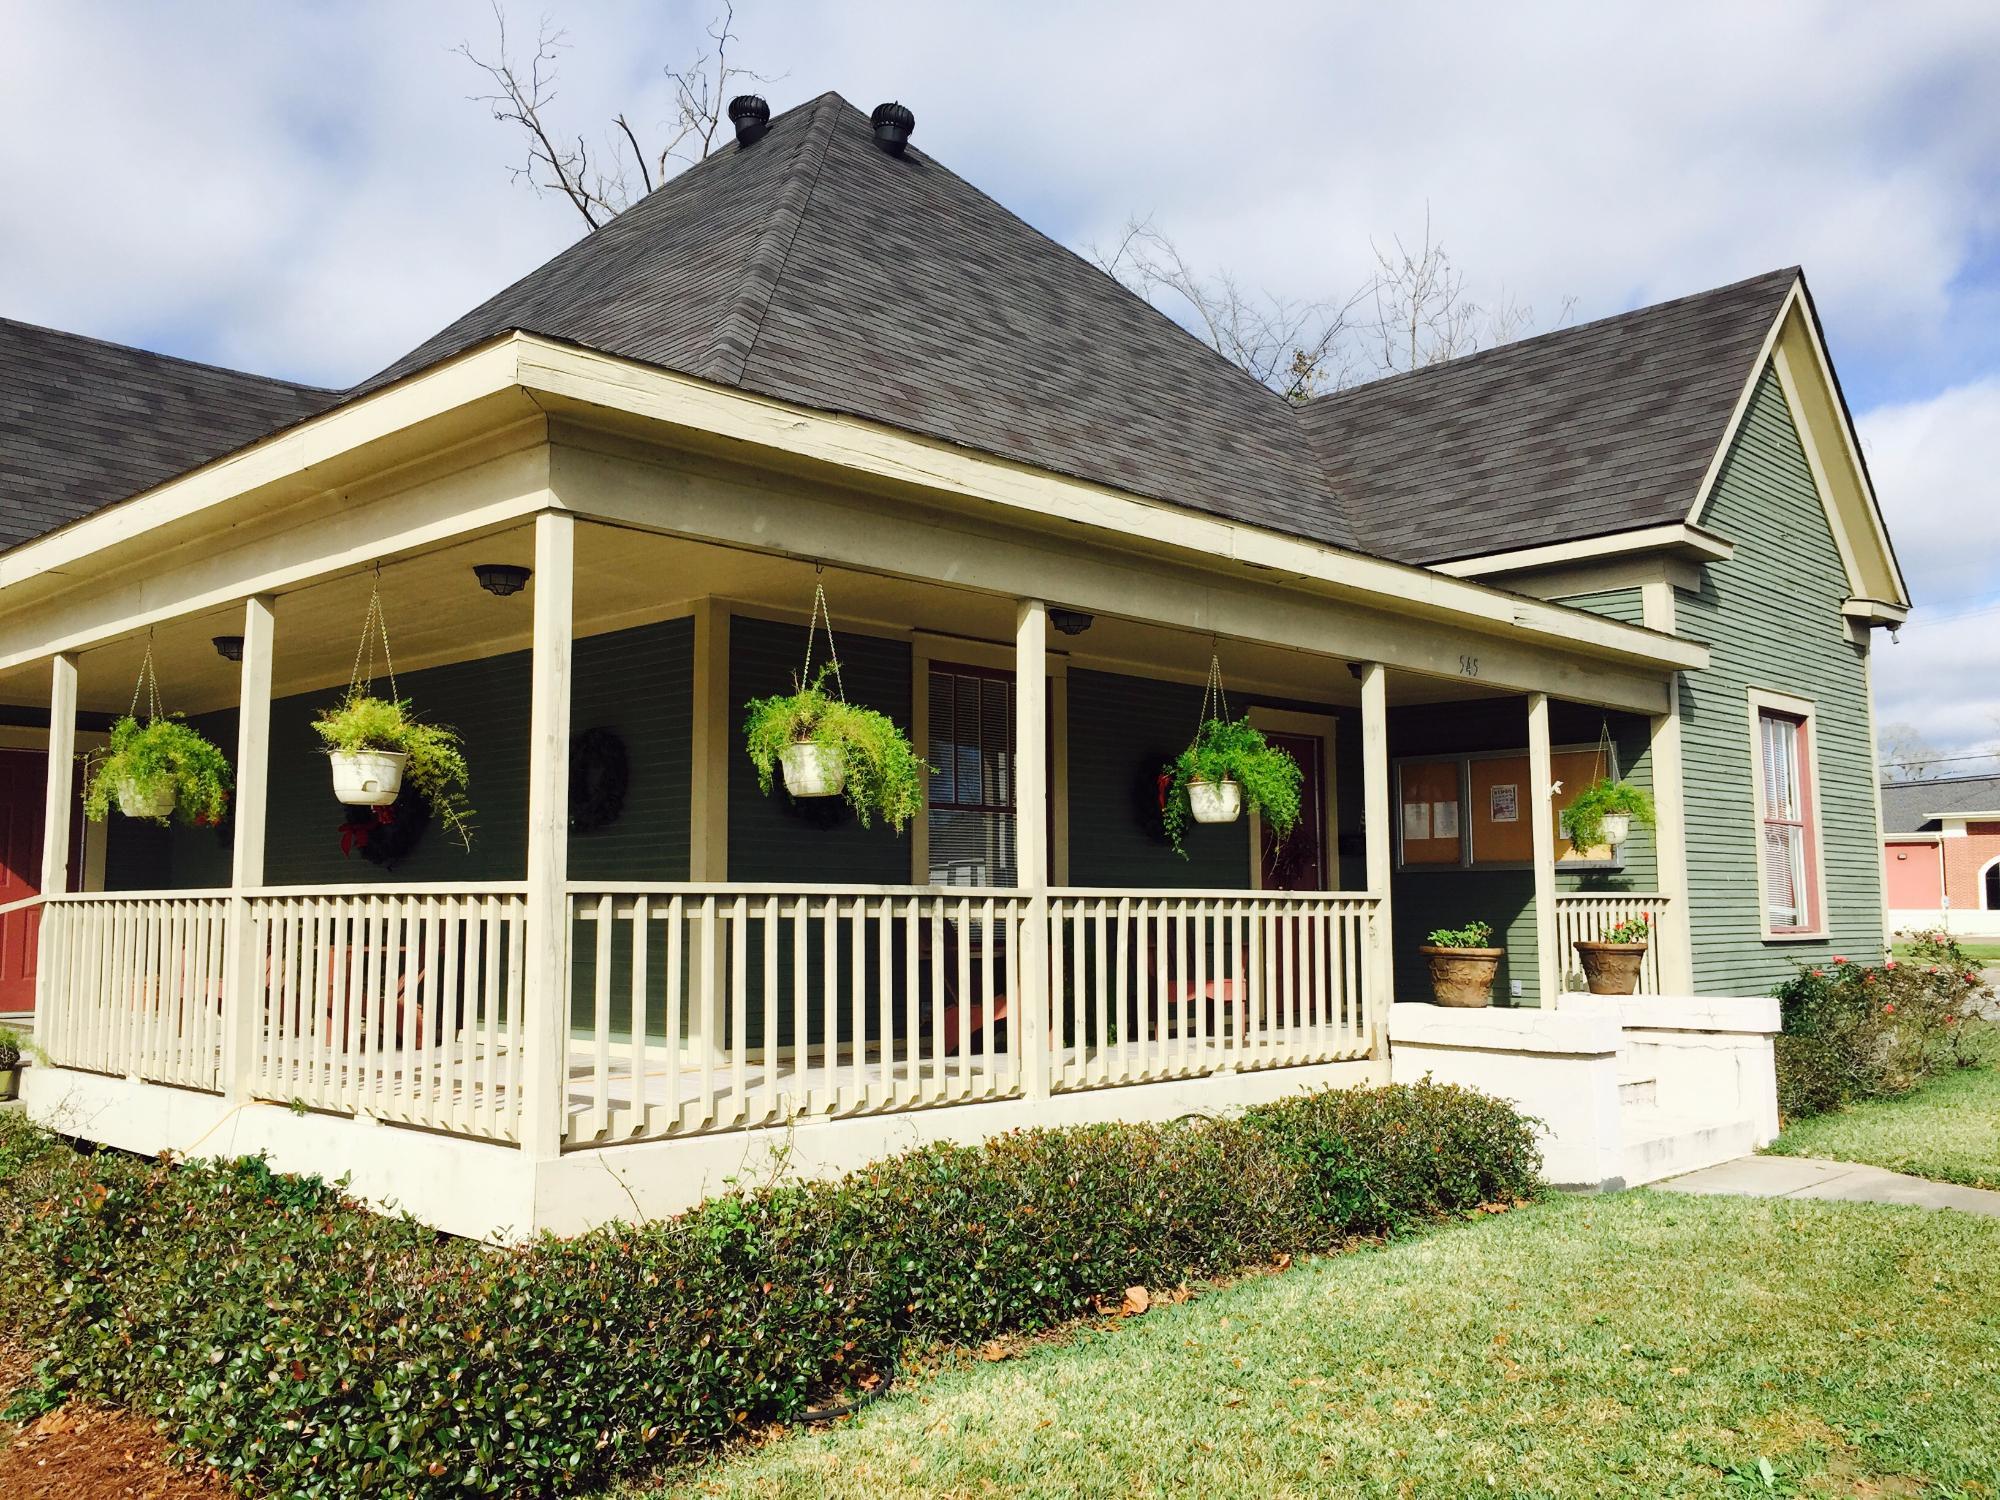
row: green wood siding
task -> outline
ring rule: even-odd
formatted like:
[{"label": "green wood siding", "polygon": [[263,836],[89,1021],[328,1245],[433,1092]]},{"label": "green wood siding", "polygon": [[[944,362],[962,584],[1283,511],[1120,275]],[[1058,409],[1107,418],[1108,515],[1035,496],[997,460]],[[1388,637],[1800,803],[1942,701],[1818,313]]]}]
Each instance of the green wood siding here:
[{"label": "green wood siding", "polygon": [[1642,591],[1634,586],[1576,595],[1554,601],[1567,606],[1580,609],[1627,624],[1644,625]]},{"label": "green wood siding", "polygon": [[[1430,992],[1426,961],[1419,951],[1429,930],[1458,926],[1475,919],[1489,921],[1506,953],[1494,990],[1499,1003],[1539,1005],[1534,886],[1532,869],[1420,868],[1396,872],[1392,887],[1393,946],[1398,999],[1428,999]],[[1526,701],[1509,698],[1393,709],[1390,715],[1390,757],[1489,751],[1526,751]],[[1645,718],[1552,700],[1551,739],[1555,745],[1592,745],[1608,726],[1623,777],[1651,788],[1650,727]],[[1619,869],[1557,872],[1560,891],[1655,890],[1658,876],[1653,830],[1635,827]],[[1509,998],[1513,981],[1521,984],[1521,996]]]},{"label": "green wood siding", "polygon": [[[464,739],[472,771],[470,795],[478,814],[472,849],[466,852],[434,825],[393,871],[341,851],[339,829],[346,812],[332,796],[327,760],[310,725],[320,709],[340,696],[333,690],[273,700],[266,881],[273,885],[425,881],[479,882],[522,879],[525,869],[529,655],[519,652],[400,674],[399,688],[429,720],[454,725]],[[685,618],[577,641],[571,722],[576,731],[599,725],[616,729],[625,739],[631,767],[625,812],[609,829],[570,837],[571,871],[576,878],[685,880],[688,867],[692,705],[692,627]],[[112,889],[188,888],[229,884],[230,830],[161,829],[112,816],[107,839],[107,883]],[[233,756],[238,714],[231,710],[200,717],[198,726]]]},{"label": "green wood siding", "polygon": [[[1709,994],[1760,994],[1787,977],[1795,960],[1880,953],[1884,937],[1864,649],[1850,641],[1840,610],[1849,585],[1777,379],[1768,369],[1756,389],[1741,430],[1724,463],[1705,524],[1737,544],[1735,557],[1706,567],[1701,590],[1676,595],[1679,632],[1711,646],[1711,667],[1684,676],[1681,687],[1696,988]],[[1760,840],[1754,821],[1754,765],[1748,703],[1752,686],[1814,702],[1829,941],[1768,943],[1761,938],[1757,874]]]}]

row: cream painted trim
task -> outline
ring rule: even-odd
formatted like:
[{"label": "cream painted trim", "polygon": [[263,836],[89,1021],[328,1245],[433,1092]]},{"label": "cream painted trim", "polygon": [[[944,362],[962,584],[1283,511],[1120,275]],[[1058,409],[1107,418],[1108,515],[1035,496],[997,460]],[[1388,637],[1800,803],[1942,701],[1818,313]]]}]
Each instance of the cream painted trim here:
[{"label": "cream painted trim", "polygon": [[1701,564],[1659,550],[1591,562],[1583,562],[1521,575],[1506,575],[1506,587],[1556,602],[1566,603],[1578,596],[1623,589],[1642,588],[1661,580],[1692,591],[1701,587]]},{"label": "cream painted trim", "polygon": [[1486,628],[1561,641],[1570,649],[1664,665],[1694,666],[1687,643],[1661,641],[1651,633],[1445,576],[1434,570],[1386,561],[1164,504],[855,419],[817,412],[604,355],[518,334],[522,385],[556,400],[623,411],[712,439],[719,438],[781,453],[790,460],[834,467],[896,489],[987,504],[1043,522],[1069,523],[1099,536],[1235,574],[1248,569],[1384,604],[1404,613],[1457,616]]},{"label": "cream painted trim", "polygon": [[[1671,994],[1693,994],[1693,916],[1688,873],[1685,758],[1680,711],[1680,682],[1678,676],[1669,684],[1667,711],[1650,719],[1650,742],[1655,809],[1655,854],[1658,890],[1667,900],[1668,932],[1655,938],[1662,944],[1659,956],[1661,984]],[[1676,628],[1677,604],[1674,583],[1662,578],[1641,586],[1641,601],[1645,621],[1651,628],[1670,631]]]},{"label": "cream painted trim", "polygon": [[1980,867],[1974,878],[1974,895],[1978,905],[1976,910],[1989,911],[1997,909],[1988,904],[1986,897],[1987,875],[2000,865],[2000,857],[1995,857]]},{"label": "cream painted trim", "polygon": [[1846,415],[1803,283],[1795,281],[1769,330],[1690,510],[1689,524],[1701,525],[1712,502],[1714,488],[1767,363],[1776,374],[1854,595],[1908,611],[1909,595],[1852,427]]},{"label": "cream painted trim", "polygon": [[[1870,637],[1860,643],[1861,661],[1866,709],[1866,728],[1871,756],[1879,761],[1880,750],[1873,687],[1873,643]],[[1881,775],[1878,767],[1870,777],[1876,844],[1879,849],[1883,847],[1885,823],[1883,808]],[[1881,892],[1884,940],[1888,941],[1893,928],[1888,916],[1888,876],[1886,868],[1878,862],[1878,876]],[[1941,897],[1945,893],[1942,849],[1940,840],[1939,860]]]},{"label": "cream painted trim", "polygon": [[[1559,949],[1558,898],[1555,843],[1557,821],[1553,806],[1554,788],[1550,734],[1550,702],[1546,692],[1530,693],[1527,704],[1529,769],[1527,795],[1533,841],[1532,864],[1536,919],[1537,1005],[1553,1009],[1560,1001],[1566,967],[1566,955]],[[1472,822],[1468,807],[1466,823]]]},{"label": "cream painted trim", "polygon": [[1899,625],[1907,621],[1911,612],[1910,607],[1879,600],[1853,597],[1842,602],[1842,614],[1850,619],[1878,624]]},{"label": "cream painted trim", "polygon": [[[1049,686],[1048,723],[1050,750],[1047,784],[1049,802],[1051,884],[1061,888],[1069,883],[1070,848],[1069,833],[1068,656],[1052,648],[1046,654],[1046,674]],[[1015,647],[983,640],[919,630],[908,632],[912,647],[912,748],[920,760],[928,760],[929,695],[928,680],[932,663],[969,665],[1014,674],[1016,667]],[[910,823],[910,879],[914,885],[929,885],[928,796],[925,813]],[[1017,795],[1016,817],[1022,813]]]},{"label": "cream painted trim", "polygon": [[719,882],[727,879],[730,727],[730,606],[715,599],[701,599],[694,603],[694,676],[690,808],[690,880],[698,882]]},{"label": "cream painted trim", "polygon": [[1434,570],[1454,577],[1470,579],[1601,560],[1664,549],[1680,550],[1702,561],[1725,561],[1734,555],[1735,544],[1691,522],[1644,527],[1602,536],[1476,556],[1437,564]]},{"label": "cream painted trim", "polygon": [[[1330,891],[1340,891],[1339,875],[1336,740],[1338,720],[1336,716],[1252,705],[1247,712],[1252,725],[1261,730],[1319,737],[1322,748],[1322,872],[1327,883],[1320,888]],[[1253,806],[1249,818],[1250,849],[1248,857],[1251,890],[1261,890],[1262,862],[1261,858],[1262,822]]]},{"label": "cream painted trim", "polygon": [[[1830,918],[1826,895],[1826,849],[1823,831],[1824,790],[1820,772],[1819,735],[1814,701],[1752,686],[1746,693],[1753,806],[1753,830],[1758,896],[1758,924],[1761,940],[1767,944],[1822,941],[1830,937]],[[1765,710],[1802,719],[1806,730],[1808,766],[1811,779],[1816,923],[1809,932],[1773,932],[1769,920],[1768,880],[1763,855],[1762,839],[1766,808],[1762,774],[1760,715]]]}]

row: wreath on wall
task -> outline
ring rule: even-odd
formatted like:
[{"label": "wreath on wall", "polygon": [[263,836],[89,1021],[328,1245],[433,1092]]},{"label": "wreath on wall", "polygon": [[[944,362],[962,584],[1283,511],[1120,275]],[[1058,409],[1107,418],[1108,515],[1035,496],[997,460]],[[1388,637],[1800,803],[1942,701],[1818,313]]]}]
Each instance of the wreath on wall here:
[{"label": "wreath on wall", "polygon": [[622,815],[629,785],[630,771],[629,756],[625,742],[615,730],[600,726],[585,730],[573,740],[570,751],[569,826],[573,832],[588,833],[599,831],[616,822]]},{"label": "wreath on wall", "polygon": [[432,804],[407,779],[394,802],[385,806],[359,806],[350,808],[339,829],[342,853],[350,857],[356,853],[384,870],[392,870],[416,848],[432,819]]},{"label": "wreath on wall", "polygon": [[1131,785],[1133,813],[1138,826],[1150,842],[1165,846],[1170,844],[1164,821],[1164,812],[1171,779],[1161,768],[1174,757],[1171,751],[1149,750],[1139,758],[1134,768]]}]

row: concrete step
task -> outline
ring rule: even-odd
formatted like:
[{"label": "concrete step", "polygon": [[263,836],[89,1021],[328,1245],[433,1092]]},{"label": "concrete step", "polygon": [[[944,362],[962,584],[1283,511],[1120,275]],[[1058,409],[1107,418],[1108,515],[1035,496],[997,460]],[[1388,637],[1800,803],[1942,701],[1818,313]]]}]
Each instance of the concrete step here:
[{"label": "concrete step", "polygon": [[1753,1120],[1714,1122],[1667,1115],[1653,1106],[1621,1110],[1623,1178],[1631,1187],[1711,1166],[1754,1152],[1757,1142],[1757,1126]]},{"label": "concrete step", "polygon": [[1621,1064],[1618,1079],[1620,1109],[1626,1110],[1655,1106],[1657,1102],[1657,1078],[1653,1073],[1628,1068]]}]

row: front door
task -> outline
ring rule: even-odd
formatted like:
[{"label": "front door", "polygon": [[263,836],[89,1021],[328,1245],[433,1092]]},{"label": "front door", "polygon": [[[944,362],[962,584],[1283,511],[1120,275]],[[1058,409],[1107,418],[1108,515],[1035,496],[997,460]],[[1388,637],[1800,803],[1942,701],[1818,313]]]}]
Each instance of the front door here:
[{"label": "front door", "polygon": [[1292,757],[1301,767],[1300,819],[1290,836],[1279,841],[1267,827],[1262,834],[1262,888],[1269,890],[1304,891],[1328,889],[1325,829],[1324,741],[1317,735],[1267,731],[1264,737],[1271,746]]},{"label": "front door", "polygon": [[[0,906],[33,897],[39,890],[48,757],[41,751],[0,750]],[[32,1011],[34,1005],[37,941],[41,910],[37,907],[0,914],[0,1014]]]}]

